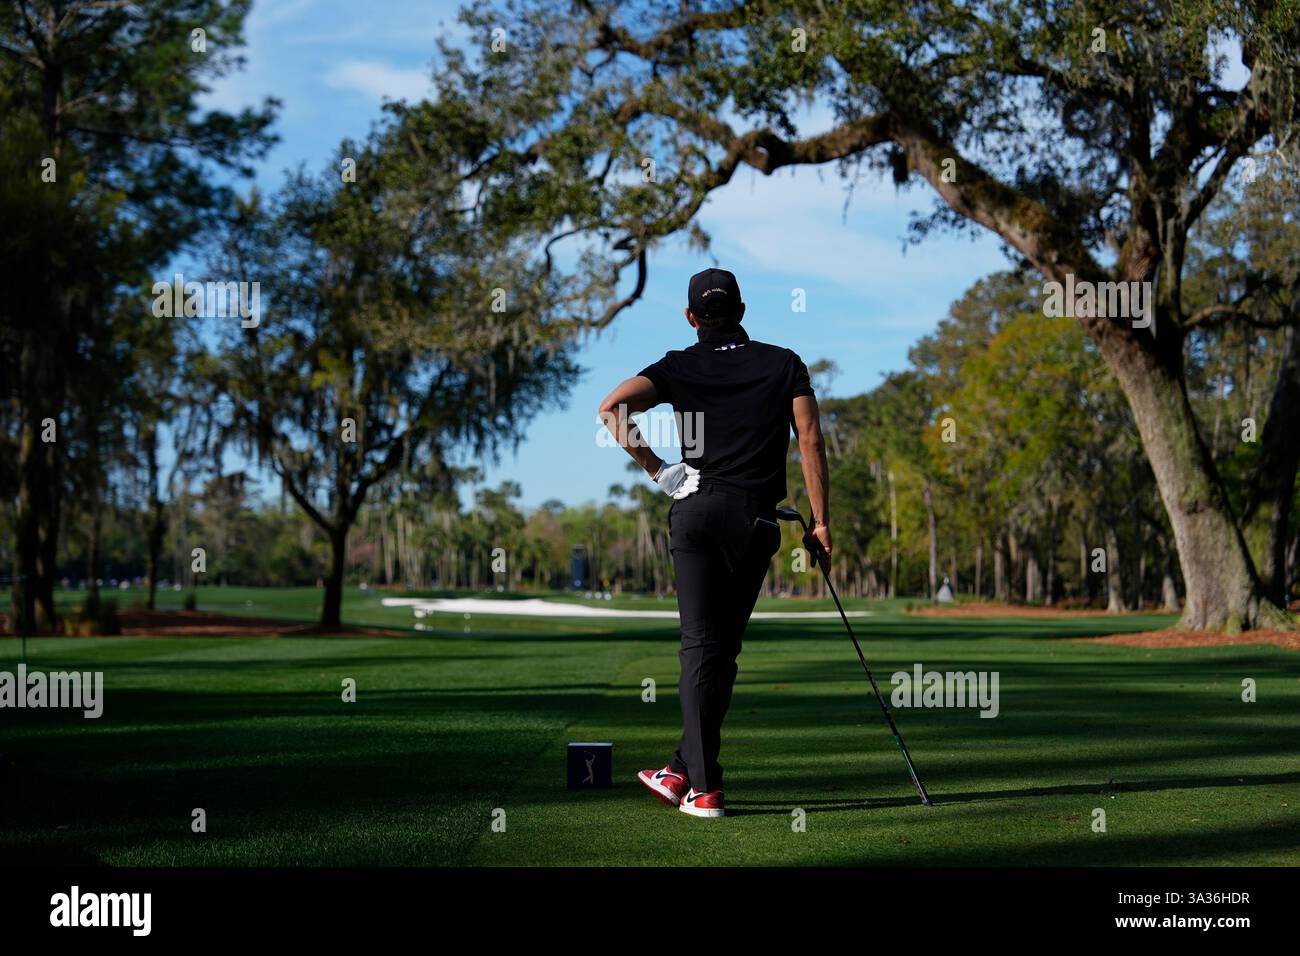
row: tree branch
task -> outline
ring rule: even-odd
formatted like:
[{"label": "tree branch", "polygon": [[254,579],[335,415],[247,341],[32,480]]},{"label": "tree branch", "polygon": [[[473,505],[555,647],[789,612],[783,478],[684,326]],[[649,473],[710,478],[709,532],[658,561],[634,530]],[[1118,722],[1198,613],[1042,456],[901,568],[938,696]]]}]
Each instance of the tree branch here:
[{"label": "tree branch", "polygon": [[1046,207],[963,158],[955,147],[918,123],[897,126],[893,138],[904,151],[909,169],[920,173],[956,212],[990,229],[1019,251],[1047,278],[1063,282],[1069,272],[1079,277],[1102,276],[1103,271],[1079,238],[1058,221]]},{"label": "tree branch", "polygon": [[691,63],[689,51],[678,52],[682,46],[692,42],[697,31],[730,29],[741,26],[746,22],[747,12],[744,3],[717,11],[693,11],[645,40],[638,40],[623,27],[611,25],[610,15],[618,5],[600,11],[588,0],[581,0],[581,4],[589,13],[600,18],[596,28],[597,36],[594,49],[617,53],[628,53],[653,63],[671,66],[683,66]]}]

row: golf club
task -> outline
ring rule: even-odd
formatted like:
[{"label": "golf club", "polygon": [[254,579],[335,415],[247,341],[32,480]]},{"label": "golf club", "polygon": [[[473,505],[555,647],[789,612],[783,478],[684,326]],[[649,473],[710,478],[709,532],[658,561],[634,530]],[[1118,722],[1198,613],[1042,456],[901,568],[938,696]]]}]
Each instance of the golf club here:
[{"label": "golf club", "polygon": [[904,758],[909,774],[923,805],[932,806],[931,801],[925,788],[916,771],[908,751],[885,700],[879,689],[835,590],[829,574],[829,558],[822,549],[820,543],[811,533],[807,524],[798,510],[790,507],[781,507],[776,510],[778,518],[789,521],[798,521],[803,529],[803,543],[810,549],[821,571],[850,637],[892,734]]}]

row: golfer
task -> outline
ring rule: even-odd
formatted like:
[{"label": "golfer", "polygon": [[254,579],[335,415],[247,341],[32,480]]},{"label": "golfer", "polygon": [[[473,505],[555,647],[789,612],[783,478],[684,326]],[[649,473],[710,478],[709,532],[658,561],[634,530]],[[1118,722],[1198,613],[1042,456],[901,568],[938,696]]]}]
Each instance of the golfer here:
[{"label": "golfer", "polygon": [[[685,317],[699,341],[682,351],[672,351],[614,389],[600,407],[601,419],[622,446],[674,501],[669,512],[669,540],[675,571],[681,634],[679,690],[683,727],[678,749],[665,768],[639,772],[639,780],[661,800],[695,817],[721,817],[725,812],[720,730],[731,700],[742,639],[764,577],[781,537],[774,508],[786,498],[786,463],[791,425],[796,431],[813,518],[812,533],[830,555],[827,465],[816,400],[805,363],[791,350],[751,340],[741,325],[745,310],[735,276],[726,270],[708,269],[690,278]],[[645,444],[630,417],[665,401],[672,404],[683,443],[683,461],[668,465]]]}]

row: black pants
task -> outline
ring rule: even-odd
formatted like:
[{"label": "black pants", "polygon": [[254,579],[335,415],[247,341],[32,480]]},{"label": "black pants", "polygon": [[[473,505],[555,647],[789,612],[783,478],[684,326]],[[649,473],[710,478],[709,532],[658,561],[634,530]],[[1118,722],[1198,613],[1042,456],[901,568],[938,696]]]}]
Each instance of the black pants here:
[{"label": "black pants", "polygon": [[669,767],[687,775],[694,789],[704,793],[722,789],[722,768],[718,761],[721,727],[731,701],[742,638],[772,556],[779,549],[780,534],[773,508],[725,488],[707,485],[689,497],[673,503],[669,519],[669,535],[675,570],[681,629],[679,690],[683,721],[682,737]]}]

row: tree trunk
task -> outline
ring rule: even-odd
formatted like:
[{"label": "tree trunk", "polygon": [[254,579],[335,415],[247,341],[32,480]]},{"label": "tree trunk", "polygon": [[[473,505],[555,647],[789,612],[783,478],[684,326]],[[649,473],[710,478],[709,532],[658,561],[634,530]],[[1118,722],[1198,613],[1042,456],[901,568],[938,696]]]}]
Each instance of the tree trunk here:
[{"label": "tree trunk", "polygon": [[1053,603],[1053,593],[1055,585],[1055,559],[1057,527],[1057,515],[1055,503],[1049,499],[1048,524],[1048,545],[1045,560],[1044,604],[1050,607]]},{"label": "tree trunk", "polygon": [[983,542],[982,540],[977,543],[975,554],[975,576],[974,595],[976,600],[979,600],[982,595],[983,552]]},{"label": "tree trunk", "polygon": [[1003,536],[1000,532],[994,542],[994,594],[995,600],[1005,603],[1008,599],[1008,593],[1005,569],[1004,545]]},{"label": "tree trunk", "polygon": [[1292,594],[1291,583],[1295,580],[1297,560],[1300,559],[1300,531],[1293,538],[1286,551],[1284,578],[1288,591],[1288,597]]},{"label": "tree trunk", "polygon": [[898,528],[896,491],[893,471],[889,469],[888,477],[890,508],[890,529],[891,551],[888,596],[892,599],[896,597],[898,570]]},{"label": "tree trunk", "polygon": [[[55,633],[59,625],[53,598],[61,511],[62,459],[58,444],[65,437],[57,432],[54,441],[44,441],[42,420],[57,419],[65,397],[65,382],[59,347],[72,338],[66,333],[70,326],[72,291],[59,281],[52,290],[44,316],[24,316],[18,359],[18,498],[15,519],[15,544],[18,581],[11,591],[11,626],[16,634]],[[57,31],[55,14],[50,10],[44,41],[51,58],[41,66],[41,123],[51,156],[58,160],[62,144],[60,122],[65,69],[53,54]]]},{"label": "tree trunk", "polygon": [[1171,548],[1166,547],[1164,549],[1164,562],[1161,585],[1162,589],[1162,600],[1164,611],[1179,611],[1180,607],[1175,581],[1175,566],[1176,556]]},{"label": "tree trunk", "polygon": [[182,477],[180,490],[173,503],[173,516],[169,523],[171,531],[171,549],[173,561],[173,582],[182,583],[187,589],[192,583],[189,571],[190,564],[185,554],[185,537],[188,532],[188,481]]},{"label": "tree trunk", "polygon": [[1281,362],[1264,429],[1260,437],[1260,457],[1242,520],[1244,536],[1257,569],[1263,596],[1278,606],[1284,606],[1287,591],[1286,556],[1287,536],[1297,472],[1300,467],[1300,442],[1296,433],[1300,426],[1300,328],[1290,327],[1285,330]]},{"label": "tree trunk", "polygon": [[404,589],[410,590],[418,585],[419,571],[411,538],[412,524],[407,514],[399,510],[396,516],[397,538],[397,544],[402,580]]},{"label": "tree trunk", "polygon": [[1080,597],[1090,603],[1092,599],[1092,594],[1090,584],[1088,553],[1085,530],[1081,520],[1078,537],[1080,568],[1079,581]]},{"label": "tree trunk", "polygon": [[99,572],[100,533],[101,521],[96,496],[91,503],[92,511],[90,517],[87,538],[87,555],[86,572],[88,577],[87,588],[87,594],[90,599],[90,603],[95,604],[99,596],[98,576]]},{"label": "tree trunk", "polygon": [[165,511],[158,490],[157,431],[155,425],[148,430],[146,438],[146,455],[148,471],[149,489],[150,522],[147,534],[147,565],[148,591],[146,607],[151,611],[156,609],[157,580],[161,552],[166,531]]},{"label": "tree trunk", "polygon": [[383,508],[380,514],[380,540],[383,562],[383,568],[385,584],[391,587],[394,582],[394,575],[395,535],[391,532],[389,523],[391,516],[389,508]]},{"label": "tree trunk", "polygon": [[341,530],[336,527],[329,529],[328,534],[331,551],[331,562],[325,582],[325,591],[320,622],[321,629],[336,630],[341,628],[341,606],[345,566],[347,529],[345,525]]},{"label": "tree trunk", "polygon": [[929,480],[927,476],[923,481],[923,498],[927,516],[928,540],[928,596],[931,601],[935,599],[937,592],[937,534],[936,519]]},{"label": "tree trunk", "polygon": [[15,542],[18,583],[11,591],[11,625],[15,633],[53,633],[58,625],[53,596],[55,551],[58,533],[60,475],[56,441],[47,443],[42,440],[43,418],[52,417],[45,409],[58,406],[62,391],[56,388],[47,358],[41,355],[36,333],[28,331],[20,359],[22,398],[22,422],[19,440],[19,484]]},{"label": "tree trunk", "polygon": [[1174,533],[1186,588],[1186,601],[1180,627],[1194,629],[1220,629],[1233,632],[1256,627],[1291,627],[1287,615],[1265,597],[1243,535],[1238,528],[1224,489],[1207,447],[1198,432],[1186,389],[1182,350],[1184,334],[1161,308],[1155,318],[1158,341],[1148,333],[1135,332],[1111,320],[1099,319],[1086,324],[1122,387],[1131,408]]},{"label": "tree trunk", "polygon": [[1133,545],[1135,554],[1134,575],[1134,593],[1131,608],[1140,611],[1143,606],[1143,601],[1145,570],[1145,547],[1143,538],[1141,517],[1139,509],[1134,504],[1133,509]]},{"label": "tree trunk", "polygon": [[163,531],[155,526],[151,526],[148,543],[147,568],[148,587],[146,608],[151,611],[156,610],[157,583]]},{"label": "tree trunk", "polygon": [[1021,549],[1014,524],[1008,520],[1007,534],[1008,566],[1007,570],[1009,595],[1016,593],[1023,586],[1024,578],[1021,572]]},{"label": "tree trunk", "polygon": [[1025,597],[1026,603],[1031,604],[1037,603],[1041,596],[1039,590],[1040,586],[1038,561],[1036,556],[1031,550],[1027,556],[1026,563],[1025,586]]},{"label": "tree trunk", "polygon": [[1111,613],[1119,613],[1125,610],[1120,569],[1120,561],[1117,536],[1113,522],[1108,519],[1105,524],[1107,611]]}]

